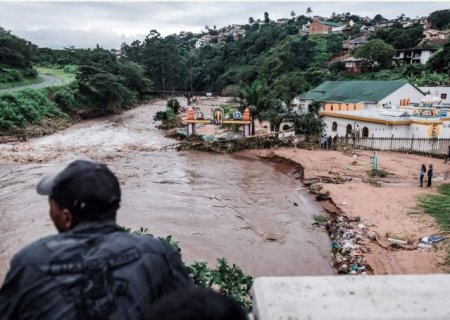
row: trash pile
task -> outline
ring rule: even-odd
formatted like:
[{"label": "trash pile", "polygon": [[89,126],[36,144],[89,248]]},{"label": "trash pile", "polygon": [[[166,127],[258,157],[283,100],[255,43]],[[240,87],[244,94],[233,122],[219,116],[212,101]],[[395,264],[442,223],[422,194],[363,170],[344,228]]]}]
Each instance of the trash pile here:
[{"label": "trash pile", "polygon": [[331,239],[331,249],[334,262],[334,266],[337,270],[338,274],[349,274],[354,275],[359,274],[364,275],[369,274],[373,274],[373,271],[364,258],[364,252],[368,251],[362,242],[364,238],[369,237],[367,227],[361,223],[361,219],[358,217],[352,219],[342,215],[340,215],[330,220],[325,225]]},{"label": "trash pile", "polygon": [[434,236],[424,237],[420,240],[417,246],[417,248],[421,250],[430,251],[433,246],[434,245],[444,240],[445,240],[445,238],[441,236],[435,235]]}]

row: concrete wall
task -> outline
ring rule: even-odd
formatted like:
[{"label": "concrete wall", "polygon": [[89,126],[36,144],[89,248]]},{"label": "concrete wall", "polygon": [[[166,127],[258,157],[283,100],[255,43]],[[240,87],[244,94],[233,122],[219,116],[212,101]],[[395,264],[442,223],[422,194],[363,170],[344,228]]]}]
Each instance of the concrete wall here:
[{"label": "concrete wall", "polygon": [[[341,137],[346,135],[346,129],[348,125],[352,125],[352,130],[359,130],[361,138],[365,127],[369,130],[369,137],[373,137],[377,138],[382,137],[390,137],[392,136],[402,138],[407,137],[411,137],[410,125],[395,125],[395,126],[376,123],[364,122],[365,121],[347,119],[331,117],[332,116],[324,116],[326,127],[326,134],[334,137],[336,134]],[[337,131],[333,131],[332,128],[333,122],[337,122]]]},{"label": "concrete wall", "polygon": [[450,305],[447,300],[450,295],[450,275],[446,274],[436,275],[356,276],[276,277],[262,277],[255,280],[253,288],[253,310],[256,320],[289,319],[305,320],[307,319],[334,320],[417,320],[429,319],[436,320],[450,320]]}]

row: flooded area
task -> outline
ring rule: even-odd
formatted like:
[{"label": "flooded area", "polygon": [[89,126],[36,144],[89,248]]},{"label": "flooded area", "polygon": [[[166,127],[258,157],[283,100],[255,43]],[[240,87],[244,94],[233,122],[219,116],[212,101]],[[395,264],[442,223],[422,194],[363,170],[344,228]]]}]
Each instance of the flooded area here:
[{"label": "flooded area", "polygon": [[35,185],[44,175],[58,171],[75,159],[89,159],[105,163],[117,174],[122,185],[122,204],[118,214],[118,221],[122,226],[133,228],[146,227],[153,235],[162,236],[172,235],[180,244],[184,261],[203,260],[213,264],[217,258],[225,257],[253,276],[270,275],[328,275],[333,273],[330,263],[328,237],[323,230],[312,226],[313,216],[324,213],[321,208],[293,176],[275,164],[264,162],[255,157],[240,155],[227,155],[190,152],[162,151],[161,147],[174,144],[175,140],[165,138],[152,119],[155,112],[164,108],[166,100],[155,100],[150,103],[114,116],[84,122],[59,133],[25,142],[0,145],[0,277],[3,277],[15,252],[25,245],[39,238],[56,232],[48,215],[48,204],[45,198],[36,194]]}]

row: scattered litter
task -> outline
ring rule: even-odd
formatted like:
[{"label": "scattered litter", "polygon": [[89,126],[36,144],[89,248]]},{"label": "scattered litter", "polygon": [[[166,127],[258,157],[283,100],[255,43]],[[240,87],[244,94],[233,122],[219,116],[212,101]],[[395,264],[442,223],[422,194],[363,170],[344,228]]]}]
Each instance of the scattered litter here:
[{"label": "scattered litter", "polygon": [[402,245],[404,245],[408,244],[408,241],[398,239],[392,238],[390,238],[386,239],[390,242]]},{"label": "scattered litter", "polygon": [[429,237],[424,237],[419,241],[422,243],[430,244],[434,244],[439,243],[439,242],[444,240],[445,238],[441,236],[431,236]]},{"label": "scattered litter", "polygon": [[360,221],[362,220],[358,217],[352,218],[340,215],[327,222],[326,227],[332,241],[331,244],[331,249],[335,266],[339,274],[363,275],[368,274],[373,274],[372,270],[364,258],[364,254],[367,250],[362,241],[364,237],[367,237],[367,229]]}]

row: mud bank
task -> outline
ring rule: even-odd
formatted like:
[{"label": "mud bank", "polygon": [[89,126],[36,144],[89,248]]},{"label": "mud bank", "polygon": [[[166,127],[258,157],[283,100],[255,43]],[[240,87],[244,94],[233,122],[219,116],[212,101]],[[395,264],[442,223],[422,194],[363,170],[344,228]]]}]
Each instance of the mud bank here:
[{"label": "mud bank", "polygon": [[[303,181],[307,183],[311,191],[319,196],[325,210],[332,213],[332,218],[328,223],[328,230],[332,237],[332,252],[337,248],[334,237],[350,230],[347,234],[351,239],[356,238],[349,247],[358,244],[359,250],[355,256],[364,258],[365,271],[350,264],[350,271],[358,270],[376,274],[425,274],[449,272],[448,266],[444,264],[446,254],[443,243],[429,251],[417,249],[418,241],[423,237],[442,233],[433,219],[417,208],[417,197],[435,192],[435,188],[417,188],[417,169],[422,163],[433,164],[435,171],[435,183],[449,182],[450,166],[443,164],[441,160],[422,156],[380,152],[381,168],[388,173],[386,177],[374,180],[369,174],[371,168],[369,161],[371,152],[360,152],[353,156],[348,156],[336,151],[314,150],[298,150],[283,148],[272,151],[256,150],[244,151],[263,158],[272,158],[272,161],[286,161],[287,165],[294,163],[294,168],[303,168]],[[400,239],[401,244],[389,242],[387,238]],[[338,268],[338,272],[347,273],[349,265],[344,263],[345,270]],[[341,258],[334,255],[335,262],[342,266]],[[336,230],[337,225],[345,229],[341,232]]]}]

